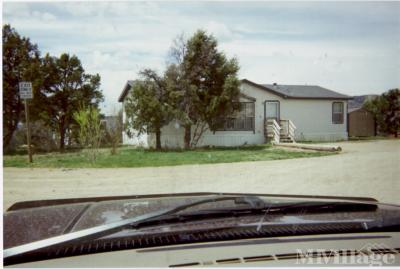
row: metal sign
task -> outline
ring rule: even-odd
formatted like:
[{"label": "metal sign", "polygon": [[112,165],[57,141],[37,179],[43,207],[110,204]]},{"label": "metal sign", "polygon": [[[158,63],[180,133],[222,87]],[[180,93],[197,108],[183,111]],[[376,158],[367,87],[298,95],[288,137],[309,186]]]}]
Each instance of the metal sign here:
[{"label": "metal sign", "polygon": [[32,87],[32,83],[30,82],[20,82],[19,85],[19,94],[21,99],[32,99],[33,97]]},{"label": "metal sign", "polygon": [[20,82],[19,85],[19,94],[21,99],[24,99],[25,107],[25,113],[27,128],[27,138],[28,150],[29,162],[31,163],[33,162],[32,158],[31,139],[30,131],[29,116],[29,112],[28,99],[33,99],[32,84],[31,82]]}]

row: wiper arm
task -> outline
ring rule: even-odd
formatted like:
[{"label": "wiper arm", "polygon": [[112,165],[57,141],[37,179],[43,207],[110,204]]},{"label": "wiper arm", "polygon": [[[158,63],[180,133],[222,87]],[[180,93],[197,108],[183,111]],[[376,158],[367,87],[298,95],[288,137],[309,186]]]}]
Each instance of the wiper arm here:
[{"label": "wiper arm", "polygon": [[194,202],[188,203],[174,207],[157,211],[131,218],[98,226],[74,232],[53,237],[29,243],[6,249],[4,249],[3,255],[4,259],[12,257],[55,245],[81,240],[94,239],[113,233],[122,229],[127,226],[133,225],[136,223],[149,221],[154,218],[158,218],[165,215],[173,214],[191,207],[207,203],[217,202],[227,200],[232,200],[238,203],[248,204],[253,207],[261,207],[265,204],[263,200],[255,196],[227,196],[217,196]]},{"label": "wiper arm", "polygon": [[311,213],[347,212],[362,211],[372,211],[376,210],[378,206],[376,204],[366,203],[344,202],[312,201],[305,202],[276,203],[264,203],[263,205],[250,207],[224,208],[209,209],[205,210],[201,210],[194,214],[206,214],[230,212],[234,213],[247,212],[251,211],[252,212],[263,212],[267,211],[269,214],[280,213],[300,213],[304,214]]},{"label": "wiper arm", "polygon": [[[316,213],[328,213],[332,212],[336,213],[340,212],[373,211],[377,209],[377,205],[365,203],[343,202],[320,202],[316,201],[304,202],[298,202],[271,204],[255,200],[252,202],[247,200],[249,197],[243,197],[243,203],[250,204],[251,206],[220,208],[200,210],[193,212],[173,214],[166,214],[161,216],[140,221],[133,223],[129,228],[139,229],[145,226],[152,226],[161,224],[174,223],[178,222],[200,220],[225,217],[232,217],[256,214],[266,214],[271,215],[276,214],[299,213],[303,214]],[[258,197],[250,197],[252,199]]]},{"label": "wiper arm", "polygon": [[304,213],[317,212],[323,213],[331,211],[337,212],[364,211],[377,210],[377,205],[368,203],[340,202],[300,202],[281,204],[283,203],[273,204],[268,203],[256,196],[232,196],[221,195],[210,198],[204,199],[194,202],[183,204],[178,206],[157,211],[131,218],[94,227],[37,241],[10,248],[4,250],[3,255],[4,259],[10,258],[15,256],[33,251],[52,246],[75,241],[94,239],[114,233],[126,228],[138,227],[143,224],[165,220],[164,217],[172,219],[180,216],[187,217],[191,214],[173,215],[184,210],[201,204],[217,202],[227,200],[233,201],[237,204],[245,204],[249,206],[245,207],[200,210],[193,214],[212,217],[212,215],[221,214],[227,215],[249,211],[253,212],[263,212],[266,210],[273,215],[274,211],[278,213],[289,212],[293,210],[305,209]]}]

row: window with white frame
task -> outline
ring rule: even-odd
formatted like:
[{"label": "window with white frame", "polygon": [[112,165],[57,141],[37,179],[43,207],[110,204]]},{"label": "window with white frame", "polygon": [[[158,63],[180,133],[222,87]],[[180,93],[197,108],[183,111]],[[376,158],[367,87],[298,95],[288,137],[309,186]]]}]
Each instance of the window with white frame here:
[{"label": "window with white frame", "polygon": [[344,103],[342,102],[333,102],[332,107],[332,120],[333,124],[343,124],[344,118]]}]

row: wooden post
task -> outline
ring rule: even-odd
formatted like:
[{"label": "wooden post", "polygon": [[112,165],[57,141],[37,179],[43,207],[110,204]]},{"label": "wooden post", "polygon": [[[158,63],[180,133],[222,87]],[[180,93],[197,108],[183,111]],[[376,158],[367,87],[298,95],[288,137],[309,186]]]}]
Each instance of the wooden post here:
[{"label": "wooden post", "polygon": [[27,138],[28,150],[29,162],[31,163],[33,162],[32,158],[31,141],[30,125],[29,120],[29,112],[28,101],[29,100],[25,99],[25,113],[27,129]]}]

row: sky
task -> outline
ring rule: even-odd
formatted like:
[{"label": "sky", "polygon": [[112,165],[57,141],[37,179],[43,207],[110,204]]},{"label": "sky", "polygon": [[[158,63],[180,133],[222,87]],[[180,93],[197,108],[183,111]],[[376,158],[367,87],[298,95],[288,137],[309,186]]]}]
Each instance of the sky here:
[{"label": "sky", "polygon": [[120,107],[118,98],[127,80],[137,79],[139,70],[150,67],[161,73],[165,69],[169,50],[174,38],[181,34],[189,37],[198,29],[206,30],[217,38],[220,49],[229,57],[237,57],[240,65],[239,77],[248,79],[261,84],[266,83],[319,85],[347,95],[379,94],[389,89],[400,87],[400,2],[227,2],[183,1],[113,2],[3,2],[3,24],[8,23],[22,35],[28,37],[37,44],[41,53],[59,56],[64,52],[77,55],[87,73],[101,75],[101,89],[106,99],[101,108],[106,115],[115,114]]}]

